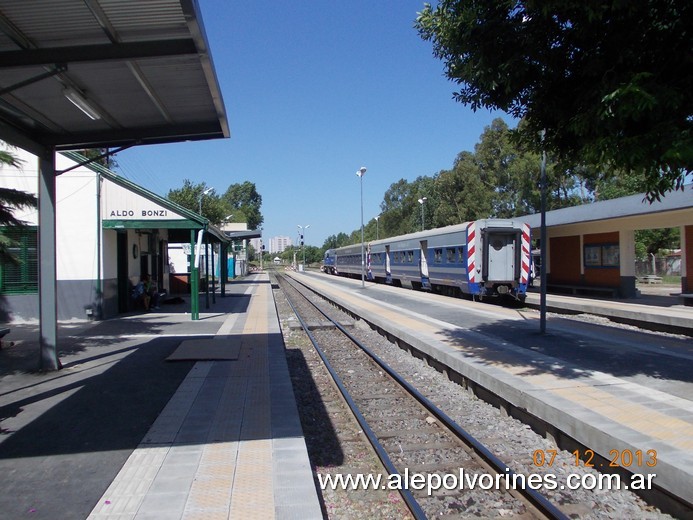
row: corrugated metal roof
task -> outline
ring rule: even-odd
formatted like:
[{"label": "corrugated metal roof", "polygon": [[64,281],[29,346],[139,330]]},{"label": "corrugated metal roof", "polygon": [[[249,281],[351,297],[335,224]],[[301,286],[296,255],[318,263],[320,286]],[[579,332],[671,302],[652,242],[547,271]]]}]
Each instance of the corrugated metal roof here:
[{"label": "corrugated metal roof", "polygon": [[[54,146],[60,150],[226,137],[230,135],[224,104],[196,0],[0,0],[0,139],[30,149],[32,144],[42,147]],[[96,120],[89,117],[66,98],[68,92],[86,102],[96,114]]]},{"label": "corrugated metal roof", "polygon": [[[546,212],[546,223],[548,227],[623,218],[633,218],[638,217],[646,220],[659,213],[670,213],[681,212],[690,220],[690,212],[693,208],[693,198],[691,192],[693,185],[685,185],[683,189],[668,192],[660,201],[648,202],[644,193],[613,199],[553,210]],[[536,214],[516,217],[536,229],[540,226],[541,214]],[[682,224],[690,221],[686,220]]]}]

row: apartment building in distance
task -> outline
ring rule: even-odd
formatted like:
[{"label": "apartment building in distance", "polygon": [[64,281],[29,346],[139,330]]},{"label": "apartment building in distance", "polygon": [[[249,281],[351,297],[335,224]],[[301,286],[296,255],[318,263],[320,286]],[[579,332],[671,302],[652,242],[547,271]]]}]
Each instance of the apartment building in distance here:
[{"label": "apartment building in distance", "polygon": [[269,253],[280,253],[284,251],[288,247],[293,245],[291,238],[287,236],[276,236],[269,239]]}]

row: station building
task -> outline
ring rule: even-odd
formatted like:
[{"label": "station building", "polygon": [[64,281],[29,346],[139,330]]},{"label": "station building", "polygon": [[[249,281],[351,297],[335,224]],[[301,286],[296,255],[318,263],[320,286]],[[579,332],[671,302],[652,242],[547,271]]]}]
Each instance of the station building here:
[{"label": "station building", "polygon": [[[550,211],[546,213],[546,220],[548,243],[546,265],[547,285],[549,290],[581,292],[596,291],[611,291],[613,295],[628,298],[637,297],[635,266],[635,231],[647,229],[679,228],[681,233],[681,291],[684,295],[693,293],[693,198],[690,184],[682,190],[668,192],[661,200],[650,203],[641,194]],[[532,226],[534,238],[538,238],[541,222],[541,214],[519,217]]]},{"label": "station building", "polygon": [[[171,274],[169,245],[184,243],[189,249],[196,247],[197,233],[202,229],[205,239],[204,250],[217,250],[217,255],[202,256],[202,266],[212,264],[211,273],[226,272],[226,262],[214,267],[215,259],[227,257],[230,240],[223,231],[210,224],[208,220],[134,183],[95,163],[79,166],[85,159],[77,152],[56,153],[56,167],[58,171],[71,170],[56,176],[56,295],[59,320],[108,318],[133,310],[132,289],[144,275],[149,275],[161,292],[176,293],[191,290],[185,283],[190,273],[177,273],[175,281]],[[22,262],[17,266],[0,263],[0,301],[2,305],[0,321],[31,321],[39,319],[38,278],[38,210],[16,211],[15,216],[29,224],[26,228],[8,230],[19,245],[12,251]],[[38,189],[38,159],[22,149],[12,149],[12,153],[22,161],[19,169],[4,165],[0,171],[0,186],[36,194]],[[176,288],[176,280],[184,280]]]}]

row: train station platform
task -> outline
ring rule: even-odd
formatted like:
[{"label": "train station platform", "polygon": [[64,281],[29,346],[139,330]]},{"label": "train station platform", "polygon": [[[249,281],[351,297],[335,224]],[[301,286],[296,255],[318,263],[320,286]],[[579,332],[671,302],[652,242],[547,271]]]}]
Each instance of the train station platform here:
[{"label": "train station platform", "polygon": [[[633,473],[654,475],[653,484],[664,493],[680,497],[686,502],[684,517],[691,514],[693,503],[693,345],[687,337],[667,336],[550,316],[546,334],[540,334],[538,311],[514,309],[369,283],[363,288],[360,281],[309,273],[294,276],[358,316],[363,316],[390,337],[414,348],[434,365],[460,375],[468,388],[483,396],[493,395],[507,413],[528,420],[566,449],[583,454],[587,447],[599,455],[593,462],[607,470],[609,462],[615,459]],[[640,305],[633,312],[645,320],[650,314],[671,313],[680,309]],[[599,303],[570,297],[576,312],[592,312]],[[693,311],[685,307],[688,319],[693,319]]]},{"label": "train station platform", "polygon": [[[639,290],[640,294],[635,298],[606,298],[552,294],[547,294],[547,312],[585,313],[639,326],[652,330],[656,330],[693,335],[693,308],[685,306],[679,295],[680,291],[673,287],[641,286]],[[540,296],[538,287],[527,293],[526,305],[537,310],[540,306]]]},{"label": "train station platform", "polygon": [[255,518],[323,518],[285,358],[284,347],[268,275],[256,274],[226,285],[227,297],[216,296],[216,302],[207,311],[202,301],[199,321],[191,321],[183,305],[96,323],[60,325],[62,371],[44,374],[32,372],[29,364],[38,346],[21,340],[21,327],[12,327],[15,346],[0,350],[0,510],[6,518],[96,519]]}]

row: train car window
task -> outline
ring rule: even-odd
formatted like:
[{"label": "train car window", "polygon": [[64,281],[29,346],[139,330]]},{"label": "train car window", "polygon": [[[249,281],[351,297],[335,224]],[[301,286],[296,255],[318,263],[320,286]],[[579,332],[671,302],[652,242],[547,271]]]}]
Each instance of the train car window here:
[{"label": "train car window", "polygon": [[434,262],[437,263],[442,263],[442,259],[443,255],[442,253],[442,249],[439,248],[434,250]]},{"label": "train car window", "polygon": [[413,251],[408,251],[407,254],[407,260],[409,263],[413,263]]},{"label": "train car window", "polygon": [[458,261],[459,263],[463,263],[466,255],[464,253],[464,249],[463,247],[459,247],[458,250]]},{"label": "train car window", "polygon": [[446,262],[449,263],[455,263],[456,259],[455,258],[455,248],[447,248],[446,251]]}]

